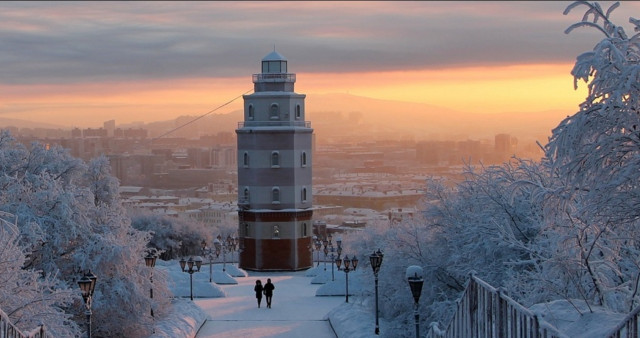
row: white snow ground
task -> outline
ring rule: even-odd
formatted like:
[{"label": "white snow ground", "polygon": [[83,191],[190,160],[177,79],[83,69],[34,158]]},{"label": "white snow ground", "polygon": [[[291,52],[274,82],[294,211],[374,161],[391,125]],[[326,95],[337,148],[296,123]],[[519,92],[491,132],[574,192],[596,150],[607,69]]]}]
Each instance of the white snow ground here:
[{"label": "white snow ground", "polygon": [[[374,312],[362,307],[358,296],[368,284],[373,287],[372,276],[361,270],[349,273],[349,303],[345,303],[345,273],[335,270],[333,282],[330,267],[325,271],[322,264],[306,271],[269,273],[263,272],[249,272],[246,277],[233,277],[239,283],[218,285],[209,281],[209,265],[203,265],[201,271],[193,274],[193,303],[189,297],[189,274],[181,272],[177,261],[166,262],[158,261],[157,268],[168,273],[171,288],[175,295],[173,312],[166,320],[156,322],[156,332],[152,337],[180,338],[185,337],[210,338],[231,337],[250,337],[311,338],[344,337],[355,338],[376,337],[373,333],[375,326]],[[533,310],[570,337],[592,338],[601,337],[623,319],[624,315],[596,309],[593,314],[581,306],[584,315],[579,315],[574,308],[579,301],[569,304],[563,300],[532,307]],[[272,308],[266,308],[266,299],[262,299],[262,306],[258,309],[253,287],[257,278],[264,284],[269,277],[275,285]],[[226,268],[228,274],[242,276],[244,272],[228,262]],[[393,337],[392,333],[386,331],[386,322],[380,318],[380,337]],[[211,275],[222,274],[222,264],[214,264]],[[426,334],[428,327],[421,327],[421,334]],[[412,324],[407,330],[413,332]],[[326,284],[317,284],[322,280]]]},{"label": "white snow ground", "polygon": [[[362,274],[358,270],[349,273],[349,286],[350,302],[346,304],[345,289],[345,274],[334,267],[333,280],[330,267],[325,271],[322,266],[299,272],[249,272],[246,277],[233,277],[239,283],[219,285],[209,282],[209,265],[203,265],[201,271],[193,274],[193,289],[194,301],[190,302],[189,274],[181,271],[177,261],[165,262],[158,261],[156,268],[168,273],[171,291],[177,296],[173,301],[175,308],[173,312],[167,319],[157,322],[154,337],[209,337],[295,337],[316,338],[339,337],[371,337],[375,326],[374,318],[357,304],[356,294],[360,293]],[[271,309],[266,308],[266,301],[263,297],[261,308],[257,308],[257,303],[253,289],[256,280],[260,279],[264,285],[267,278],[271,278],[275,286],[273,300]],[[245,271],[238,270],[234,265],[226,263],[226,272],[233,275],[241,275]],[[211,274],[215,283],[216,275],[222,274],[222,264],[214,264]],[[317,280],[325,280],[326,284],[317,284]],[[382,331],[384,324],[381,320],[380,325]]]}]

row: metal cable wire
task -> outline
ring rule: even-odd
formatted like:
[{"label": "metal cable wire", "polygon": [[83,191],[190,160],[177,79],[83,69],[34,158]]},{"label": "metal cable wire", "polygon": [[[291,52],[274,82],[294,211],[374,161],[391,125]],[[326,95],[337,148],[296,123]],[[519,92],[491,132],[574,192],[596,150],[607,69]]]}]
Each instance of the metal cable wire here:
[{"label": "metal cable wire", "polygon": [[251,89],[236,97],[231,100],[200,116],[192,120],[173,129],[157,137],[151,139],[153,140],[151,141],[159,139],[168,135],[194,122],[208,115],[229,104],[246,94],[253,91],[253,89]]}]

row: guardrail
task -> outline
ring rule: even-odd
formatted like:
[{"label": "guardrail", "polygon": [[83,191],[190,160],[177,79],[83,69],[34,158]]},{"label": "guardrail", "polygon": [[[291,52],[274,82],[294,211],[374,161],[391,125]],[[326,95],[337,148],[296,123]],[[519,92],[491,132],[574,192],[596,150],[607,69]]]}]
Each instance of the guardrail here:
[{"label": "guardrail", "polygon": [[437,323],[432,323],[427,338],[456,337],[468,337],[523,338],[552,337],[562,338],[567,337],[552,325],[539,317],[532,312],[503,293],[477,277],[472,273],[462,297],[458,302],[458,308],[446,330],[439,329]]},{"label": "guardrail", "polygon": [[8,316],[0,308],[0,338],[48,338],[49,336],[47,333],[44,325],[41,325],[34,329],[29,332],[24,333],[19,330],[16,326],[12,324]]},{"label": "guardrail", "polygon": [[238,122],[238,129],[245,127],[298,127],[311,128],[311,121],[245,121],[243,122]]},{"label": "guardrail", "polygon": [[261,73],[259,74],[253,74],[252,79],[254,83],[261,82],[296,82],[296,73]]},{"label": "guardrail", "polygon": [[639,327],[640,325],[640,306],[634,309],[631,313],[629,313],[625,319],[608,333],[606,337],[610,338],[614,338],[631,337],[635,338],[639,337],[640,333]]}]

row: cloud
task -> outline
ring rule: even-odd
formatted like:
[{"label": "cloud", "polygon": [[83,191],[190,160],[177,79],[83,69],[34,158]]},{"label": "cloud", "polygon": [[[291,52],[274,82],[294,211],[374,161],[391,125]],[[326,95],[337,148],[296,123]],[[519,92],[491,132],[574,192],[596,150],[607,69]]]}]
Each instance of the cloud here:
[{"label": "cloud", "polygon": [[[570,2],[265,2],[0,2],[0,84],[120,82],[145,79],[166,80],[177,78],[246,76],[260,71],[259,61],[274,47],[289,59],[291,72],[359,72],[434,69],[462,66],[573,62],[576,55],[592,48],[601,37],[595,32],[564,34],[564,29],[581,18],[584,11],[577,9],[567,17],[561,13]],[[626,2],[616,11],[622,25],[629,20],[623,13],[640,12],[640,5]]]}]

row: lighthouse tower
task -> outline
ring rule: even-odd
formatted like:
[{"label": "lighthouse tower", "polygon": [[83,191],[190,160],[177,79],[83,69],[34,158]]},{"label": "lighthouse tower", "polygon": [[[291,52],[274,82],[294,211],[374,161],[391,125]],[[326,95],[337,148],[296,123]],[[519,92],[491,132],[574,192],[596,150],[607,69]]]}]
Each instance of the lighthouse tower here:
[{"label": "lighthouse tower", "polygon": [[240,122],[237,130],[238,166],[238,200],[240,252],[239,266],[244,269],[262,271],[302,270],[313,266],[311,251],[312,221],[312,136],[313,130],[305,119],[305,95],[293,92],[297,74],[288,73],[286,59],[275,50],[262,59],[262,72],[253,75],[254,93],[244,96],[244,122]]}]

